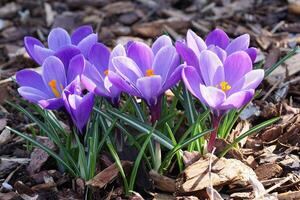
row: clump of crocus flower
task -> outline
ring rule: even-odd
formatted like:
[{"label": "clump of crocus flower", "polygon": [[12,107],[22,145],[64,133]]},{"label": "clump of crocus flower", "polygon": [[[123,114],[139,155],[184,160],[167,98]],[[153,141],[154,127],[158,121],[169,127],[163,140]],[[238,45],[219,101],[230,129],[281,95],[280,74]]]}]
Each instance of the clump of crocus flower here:
[{"label": "clump of crocus flower", "polygon": [[213,125],[215,129],[212,133],[208,146],[208,150],[211,151],[217,134],[217,130],[222,114],[231,109],[239,109],[250,101],[255,93],[254,91],[264,78],[264,72],[262,69],[252,70],[252,62],[250,57],[245,51],[237,51],[226,57],[223,63],[215,53],[209,50],[203,50],[199,55],[199,65],[195,66],[188,66],[183,69],[182,76],[184,82],[189,91],[203,103],[211,108],[213,113]]},{"label": "clump of crocus flower", "polygon": [[180,64],[180,60],[175,48],[172,44],[171,39],[167,36],[160,36],[153,44],[151,48],[147,45],[141,42],[132,42],[128,44],[127,55],[114,57],[112,60],[114,71],[109,71],[108,76],[111,82],[122,91],[123,91],[134,96],[140,97],[146,101],[150,109],[151,115],[151,121],[154,122],[159,119],[161,110],[160,106],[161,104],[161,97],[165,91],[175,85],[181,78],[181,70],[183,66]]}]

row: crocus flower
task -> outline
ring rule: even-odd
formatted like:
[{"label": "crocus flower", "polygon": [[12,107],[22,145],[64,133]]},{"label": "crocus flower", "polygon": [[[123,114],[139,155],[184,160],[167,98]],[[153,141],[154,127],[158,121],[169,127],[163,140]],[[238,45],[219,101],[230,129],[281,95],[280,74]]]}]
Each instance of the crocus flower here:
[{"label": "crocus flower", "polygon": [[63,106],[62,92],[67,85],[73,81],[75,77],[81,74],[85,66],[84,56],[80,54],[71,59],[67,74],[65,71],[64,65],[60,59],[54,56],[46,58],[42,66],[42,75],[32,70],[26,69],[17,72],[16,76],[16,80],[20,87],[18,90],[19,94],[24,98],[34,103],[38,104],[42,107],[48,109],[57,109]]},{"label": "crocus flower", "polygon": [[97,34],[93,33],[92,27],[87,25],[77,28],[70,36],[66,30],[61,28],[56,28],[52,29],[48,36],[47,42],[49,47],[47,48],[37,39],[33,37],[28,36],[24,38],[25,47],[27,51],[31,58],[41,65],[46,58],[52,55],[54,55],[61,59],[66,68],[69,66],[69,60],[74,56],[81,53],[85,56],[87,56],[89,52],[91,47],[96,43],[98,38]]},{"label": "crocus flower", "polygon": [[94,100],[94,96],[92,93],[88,93],[84,95],[83,95],[79,76],[77,76],[73,81],[73,82],[66,87],[62,94],[65,107],[71,117],[73,122],[81,133],[82,133],[83,129],[87,123],[88,121],[93,108]]},{"label": "crocus flower", "polygon": [[105,45],[100,43],[96,43],[91,49],[87,60],[91,63],[86,67],[82,77],[82,82],[86,88],[88,90],[99,96],[103,96],[109,99],[113,105],[117,106],[119,101],[120,90],[112,84],[108,78],[108,74],[115,71],[112,65],[111,61],[113,57],[120,56],[126,56],[126,51],[122,45],[117,45],[111,52]]},{"label": "crocus flower", "polygon": [[[162,94],[168,89],[175,85],[181,78],[180,74],[181,74],[182,65],[179,66],[180,62],[179,57],[175,49],[172,45],[171,39],[167,36],[161,36],[153,43],[152,48],[141,42],[132,42],[127,49],[127,56],[119,56],[112,59],[112,62],[116,72],[109,72],[108,75],[111,82],[122,91],[141,98],[145,100],[152,111],[152,113],[160,113],[160,109],[155,107],[160,104],[159,100]],[[157,114],[155,118],[157,118]]]},{"label": "crocus flower", "polygon": [[185,41],[176,41],[176,48],[178,52],[187,63],[188,65],[193,66],[197,68],[199,67],[199,59],[200,53],[204,50],[210,50],[214,52],[219,58],[223,63],[228,56],[235,52],[239,51],[243,51],[247,52],[253,62],[255,61],[257,54],[257,49],[253,47],[249,48],[250,38],[248,34],[242,35],[236,38],[231,41],[227,35],[223,30],[219,29],[215,29],[214,31],[210,32],[207,36],[205,41],[194,32],[192,30],[188,30],[187,35]]},{"label": "crocus flower", "polygon": [[[231,54],[227,57],[223,63],[216,54],[209,50],[204,50],[200,53],[199,60],[199,68],[188,66],[182,70],[182,78],[189,91],[203,103],[208,106],[213,110],[213,120],[214,128],[216,129],[220,120],[220,116],[226,111],[232,109],[239,109],[250,101],[254,95],[254,91],[264,78],[264,72],[262,69],[252,70],[252,62],[248,54],[243,51],[238,51]],[[216,137],[216,130],[212,134],[208,146],[209,151],[212,151],[212,146]]]}]

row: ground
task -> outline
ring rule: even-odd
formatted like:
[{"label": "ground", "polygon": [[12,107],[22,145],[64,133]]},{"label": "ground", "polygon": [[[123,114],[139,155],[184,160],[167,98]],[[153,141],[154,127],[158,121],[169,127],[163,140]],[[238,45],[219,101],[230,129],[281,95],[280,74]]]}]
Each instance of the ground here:
[{"label": "ground", "polygon": [[[5,129],[6,124],[16,129],[29,132],[30,120],[7,105],[6,101],[20,102],[16,89],[17,85],[12,81],[16,71],[25,68],[38,68],[37,64],[27,56],[23,43],[23,38],[28,35],[36,37],[44,41],[52,27],[63,27],[70,31],[83,24],[90,24],[98,34],[100,41],[111,47],[119,43],[124,44],[130,40],[140,40],[150,43],[161,34],[168,33],[173,39],[181,39],[189,28],[194,30],[197,34],[204,36],[215,28],[222,28],[229,36],[234,37],[246,33],[251,36],[251,46],[259,48],[259,55],[256,62],[259,66],[261,62],[264,69],[268,69],[299,44],[300,40],[300,2],[289,0],[250,0],[246,1],[238,0],[137,0],[133,1],[97,0],[76,0],[56,1],[17,0],[13,1],[4,0],[0,2],[0,105],[0,164],[0,183],[7,182],[0,188],[0,199],[20,199],[26,195],[28,199],[34,199],[37,193],[40,199],[83,199],[84,183],[81,179],[73,180],[66,174],[61,174],[53,161],[44,153],[36,149],[33,153],[25,141]],[[266,189],[270,199],[278,192],[277,199],[300,199],[300,166],[299,162],[300,142],[300,55],[298,52],[282,64],[264,81],[261,87],[262,91],[260,97],[245,111],[232,134],[237,135],[264,120],[277,116],[281,116],[280,122],[244,140],[241,149],[238,153],[231,152],[230,156],[251,167],[255,172],[259,180]],[[219,191],[223,198],[240,199],[252,199],[252,186],[233,187],[227,182]],[[120,179],[116,179],[107,188],[94,192],[99,194],[96,199],[121,198]],[[172,194],[176,191],[167,191],[155,181],[153,186],[160,189],[152,189],[145,198],[172,199]],[[182,194],[178,193],[176,199],[201,199],[199,194]],[[112,163],[106,155],[102,155],[100,160],[104,163],[99,172]],[[170,179],[163,177],[157,178],[173,183],[176,176],[172,175]],[[193,160],[198,155],[186,155],[187,161]],[[137,194],[134,198],[140,199]],[[155,180],[155,174],[151,176]]]}]

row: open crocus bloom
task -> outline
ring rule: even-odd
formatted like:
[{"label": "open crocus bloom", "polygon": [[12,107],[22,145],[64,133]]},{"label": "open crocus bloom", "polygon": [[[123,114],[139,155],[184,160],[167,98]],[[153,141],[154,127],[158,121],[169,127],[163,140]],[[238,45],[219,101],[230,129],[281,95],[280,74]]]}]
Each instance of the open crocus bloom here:
[{"label": "open crocus bloom", "polygon": [[18,89],[19,94],[26,99],[34,103],[38,104],[42,107],[48,109],[57,109],[63,106],[62,95],[61,95],[64,89],[68,84],[74,80],[74,78],[81,74],[84,68],[85,64],[83,55],[80,54],[71,59],[67,74],[66,74],[64,66],[61,60],[55,56],[51,56],[46,58],[42,66],[42,75],[32,70],[25,69],[17,72],[16,77],[17,83],[21,86]]},{"label": "open crocus bloom", "polygon": [[91,49],[88,56],[89,66],[86,67],[84,72],[82,76],[82,82],[88,91],[92,92],[97,95],[102,96],[109,98],[112,104],[117,105],[119,100],[120,90],[112,84],[108,78],[108,74],[115,71],[112,65],[111,61],[113,57],[120,56],[126,56],[126,52],[123,46],[121,45],[116,46],[111,52],[106,46],[100,43],[96,43]]},{"label": "open crocus bloom", "polygon": [[[224,111],[235,108],[238,109],[240,108],[250,101],[254,94],[254,91],[264,78],[264,71],[260,69],[252,70],[252,62],[248,54],[243,51],[237,51],[228,56],[223,63],[216,54],[208,50],[204,50],[200,53],[199,62],[199,69],[189,66],[185,67],[182,71],[182,77],[185,84],[189,91],[202,102],[216,111]],[[198,73],[200,72],[202,76]]]},{"label": "open crocus bloom", "polygon": [[180,62],[179,57],[175,49],[172,45],[171,39],[167,36],[161,36],[153,43],[152,48],[141,42],[132,42],[127,49],[127,56],[118,56],[112,59],[112,62],[116,72],[109,72],[108,76],[112,83],[121,90],[130,94],[144,99],[150,107],[154,107],[157,103],[159,97],[168,89],[175,85],[180,80],[181,76],[180,77],[182,66],[179,66]]},{"label": "open crocus bloom", "polygon": [[88,121],[93,108],[94,100],[94,96],[92,93],[88,93],[84,95],[83,95],[79,76],[77,76],[73,81],[72,83],[67,86],[62,95],[64,104],[73,121],[73,122],[81,133],[82,133],[83,129],[87,123]]},{"label": "open crocus bloom", "polygon": [[225,61],[226,57],[237,51],[243,51],[247,52],[253,62],[255,61],[257,54],[257,49],[253,47],[249,48],[250,38],[248,34],[242,35],[236,38],[231,41],[227,35],[223,30],[219,29],[215,29],[214,31],[210,32],[207,36],[205,41],[195,33],[191,30],[188,30],[187,35],[185,41],[176,41],[176,48],[178,52],[187,63],[188,65],[193,66],[197,68],[199,67],[199,59],[200,53],[204,50],[209,50],[214,52],[219,58],[223,62]]},{"label": "open crocus bloom", "polygon": [[52,29],[48,36],[47,42],[49,47],[47,49],[38,39],[28,36],[24,38],[25,47],[27,51],[31,58],[41,65],[46,58],[52,55],[59,57],[62,61],[66,68],[69,66],[69,62],[72,57],[80,53],[87,57],[91,47],[97,42],[98,38],[97,34],[93,33],[92,27],[86,25],[78,28],[73,32],[70,37],[67,31],[61,28],[56,28]]}]

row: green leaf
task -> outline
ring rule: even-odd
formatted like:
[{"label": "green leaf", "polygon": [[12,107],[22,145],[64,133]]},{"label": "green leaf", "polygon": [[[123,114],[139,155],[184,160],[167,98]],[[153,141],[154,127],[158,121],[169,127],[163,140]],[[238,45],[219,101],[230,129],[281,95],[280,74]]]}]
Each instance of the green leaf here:
[{"label": "green leaf", "polygon": [[[132,117],[115,109],[107,109],[107,112],[127,123],[134,128],[138,130],[142,133],[148,133],[151,131],[152,127],[146,124],[145,123],[133,118]],[[169,138],[164,135],[160,132],[156,130],[153,131],[152,137],[157,141],[169,149],[172,149],[173,147],[172,143]],[[94,108],[95,110],[103,116],[106,117],[107,115],[106,113],[96,108]]]},{"label": "green leaf", "polygon": [[140,150],[133,167],[130,178],[129,185],[129,190],[132,191],[134,187],[135,182],[138,169],[139,166],[142,158],[144,154],[146,148],[148,144],[151,140],[151,138],[152,134],[155,129],[155,125],[152,130],[147,137]]},{"label": "green leaf", "polygon": [[125,173],[120,159],[118,155],[111,142],[109,137],[107,137],[106,143],[109,150],[112,156],[113,157],[118,168],[122,178],[123,179],[124,189],[125,194],[128,195],[129,193],[129,188],[128,181],[127,181]]},{"label": "green leaf", "polygon": [[298,49],[298,46],[295,47],[295,48],[286,55],[280,60],[272,66],[265,71],[265,77],[269,76],[276,68],[282,64],[288,59],[294,55]]}]

